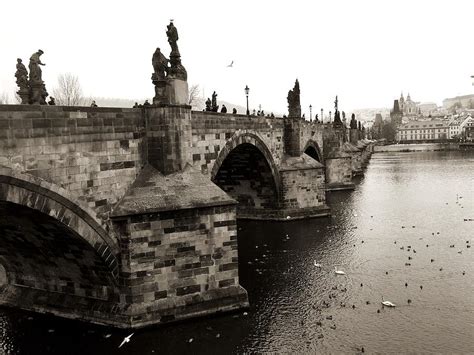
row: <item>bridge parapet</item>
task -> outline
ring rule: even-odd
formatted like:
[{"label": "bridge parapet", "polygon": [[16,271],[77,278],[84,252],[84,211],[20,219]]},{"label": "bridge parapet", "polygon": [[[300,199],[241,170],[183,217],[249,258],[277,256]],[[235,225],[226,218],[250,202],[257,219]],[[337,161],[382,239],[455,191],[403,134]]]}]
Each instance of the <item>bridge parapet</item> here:
[{"label": "bridge parapet", "polygon": [[106,219],[113,206],[123,195],[145,163],[146,156],[143,152],[145,132],[145,124],[142,109],[104,108],[24,105],[0,105],[0,165],[7,166],[56,184],[82,200],[100,216]]}]

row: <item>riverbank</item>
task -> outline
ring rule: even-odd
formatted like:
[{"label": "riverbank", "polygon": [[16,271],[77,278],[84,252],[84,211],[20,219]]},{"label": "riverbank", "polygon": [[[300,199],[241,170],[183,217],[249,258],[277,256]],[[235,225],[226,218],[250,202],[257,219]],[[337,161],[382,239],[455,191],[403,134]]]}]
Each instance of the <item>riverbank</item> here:
[{"label": "riverbank", "polygon": [[381,152],[405,152],[428,151],[440,151],[457,150],[461,149],[459,143],[422,143],[418,144],[397,144],[382,146],[374,146],[374,153]]}]

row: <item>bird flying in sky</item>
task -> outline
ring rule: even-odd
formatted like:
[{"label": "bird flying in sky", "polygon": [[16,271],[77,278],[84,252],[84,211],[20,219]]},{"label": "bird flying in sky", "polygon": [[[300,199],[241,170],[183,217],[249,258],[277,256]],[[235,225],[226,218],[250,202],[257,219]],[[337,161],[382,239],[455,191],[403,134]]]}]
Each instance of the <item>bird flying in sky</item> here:
[{"label": "bird flying in sky", "polygon": [[234,61],[232,60],[230,64],[226,66],[229,67],[233,67],[233,65]]}]

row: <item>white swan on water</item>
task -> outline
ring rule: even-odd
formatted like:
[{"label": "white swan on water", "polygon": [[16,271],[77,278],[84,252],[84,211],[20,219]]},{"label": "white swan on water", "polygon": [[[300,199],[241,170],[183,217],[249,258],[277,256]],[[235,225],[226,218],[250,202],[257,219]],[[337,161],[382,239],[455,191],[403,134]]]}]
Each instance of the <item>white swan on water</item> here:
[{"label": "white swan on water", "polygon": [[316,260],[314,260],[314,266],[320,268],[322,267],[321,264],[316,262]]},{"label": "white swan on water", "polygon": [[394,307],[397,306],[393,303],[389,301],[384,301],[383,296],[382,297],[382,301],[381,303],[385,306],[390,307]]},{"label": "white swan on water", "polygon": [[341,270],[337,270],[337,267],[335,267],[335,274],[340,275],[345,275],[345,272]]}]

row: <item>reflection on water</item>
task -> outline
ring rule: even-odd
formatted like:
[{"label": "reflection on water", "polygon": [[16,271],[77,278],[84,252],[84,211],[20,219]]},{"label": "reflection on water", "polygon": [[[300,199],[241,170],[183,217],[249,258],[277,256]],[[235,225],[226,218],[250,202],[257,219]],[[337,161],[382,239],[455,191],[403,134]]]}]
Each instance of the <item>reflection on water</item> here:
[{"label": "reflection on water", "polygon": [[[473,248],[468,248],[474,241],[474,223],[463,219],[474,218],[474,154],[458,152],[390,153],[374,155],[366,173],[354,191],[331,193],[329,199],[333,214],[332,218],[282,223],[239,222],[239,268],[242,285],[248,290],[251,308],[246,315],[242,312],[138,331],[122,349],[117,348],[126,332],[7,309],[0,310],[0,345],[6,353],[102,354],[107,353],[140,354],[163,353],[244,353],[279,352],[358,353],[363,346],[366,353],[474,353],[474,277]],[[394,308],[382,308],[382,297],[398,305]],[[346,276],[335,275],[334,267],[346,271]],[[321,269],[314,266],[314,260],[322,265]]]}]

